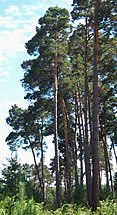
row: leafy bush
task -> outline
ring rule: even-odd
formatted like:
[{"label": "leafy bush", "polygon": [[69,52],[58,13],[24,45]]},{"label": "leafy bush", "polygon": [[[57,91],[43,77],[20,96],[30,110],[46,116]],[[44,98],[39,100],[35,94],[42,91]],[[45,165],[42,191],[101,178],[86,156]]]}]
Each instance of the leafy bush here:
[{"label": "leafy bush", "polygon": [[84,207],[79,207],[75,204],[64,204],[63,206],[55,211],[55,215],[64,215],[62,214],[67,215],[72,215],[70,214],[79,215],[90,215],[91,214],[91,210]]},{"label": "leafy bush", "polygon": [[98,207],[97,211],[93,213],[89,208],[85,207],[79,206],[76,204],[64,204],[62,207],[55,210],[50,210],[46,207],[45,207],[43,203],[37,203],[32,199],[28,200],[24,198],[25,196],[22,192],[23,190],[20,192],[21,197],[17,199],[14,197],[15,198],[6,197],[3,202],[3,200],[0,201],[0,215],[73,215],[97,215],[117,215],[117,203],[116,201],[107,199],[108,200],[100,202],[100,207]]},{"label": "leafy bush", "polygon": [[92,212],[91,209],[90,209],[86,207],[78,206],[74,204],[65,204],[60,208],[56,210],[54,214],[57,215],[73,215],[71,214],[76,215],[92,215],[90,214],[95,215],[117,215],[117,202],[112,201],[114,200],[108,200],[108,199],[105,201],[100,202],[100,206],[97,210],[96,212]]},{"label": "leafy bush", "polygon": [[103,201],[99,204],[102,204],[100,206],[95,213],[95,215],[117,215],[117,202],[114,202],[114,200],[108,200],[108,199],[105,201]]}]

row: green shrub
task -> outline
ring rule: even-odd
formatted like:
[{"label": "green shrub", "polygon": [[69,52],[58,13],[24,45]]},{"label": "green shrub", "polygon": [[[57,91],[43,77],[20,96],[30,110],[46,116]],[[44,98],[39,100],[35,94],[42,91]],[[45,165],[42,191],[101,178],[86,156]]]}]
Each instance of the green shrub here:
[{"label": "green shrub", "polygon": [[17,201],[13,210],[13,211],[12,215],[25,215],[36,214],[34,215],[42,214],[43,206],[42,208],[41,204],[38,204],[34,202],[34,200],[25,201],[27,200],[21,202],[23,203],[21,204],[20,205],[20,201]]},{"label": "green shrub", "polygon": [[107,199],[105,201],[101,201],[100,203],[100,207],[98,207],[97,211],[93,213],[88,207],[79,206],[76,204],[65,204],[59,208],[55,210],[51,210],[42,203],[37,203],[32,199],[26,199],[25,195],[23,189],[24,191],[23,185],[21,185],[19,194],[20,194],[19,198],[16,199],[16,197],[7,197],[3,200],[0,201],[0,215],[117,215],[117,203],[115,200],[111,200]]},{"label": "green shrub", "polygon": [[116,202],[113,200],[108,200],[108,199],[105,201],[100,202],[100,206],[95,213],[97,215],[117,215],[117,202]]},{"label": "green shrub", "polygon": [[71,214],[76,215],[90,215],[91,214],[91,210],[85,207],[80,207],[79,205],[79,207],[75,204],[64,204],[61,208],[57,209],[54,214],[57,215],[73,215]]}]

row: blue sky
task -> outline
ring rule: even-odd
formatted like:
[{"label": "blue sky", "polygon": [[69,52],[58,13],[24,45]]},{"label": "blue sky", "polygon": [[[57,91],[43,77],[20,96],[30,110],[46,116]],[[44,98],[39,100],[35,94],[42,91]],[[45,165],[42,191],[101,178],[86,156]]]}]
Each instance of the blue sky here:
[{"label": "blue sky", "polygon": [[[25,43],[35,35],[35,28],[38,23],[38,19],[45,14],[46,10],[51,6],[55,6],[55,5],[59,6],[63,8],[64,7],[70,10],[72,9],[71,5],[73,0],[48,0],[50,1],[44,0],[0,0],[0,168],[3,163],[6,163],[6,157],[10,157],[10,152],[5,142],[5,139],[8,135],[11,130],[11,128],[6,124],[5,120],[8,116],[8,111],[13,104],[17,104],[18,106],[25,107],[27,106],[27,102],[23,99],[25,94],[24,90],[21,86],[20,80],[23,76],[23,72],[20,66],[23,60],[30,59],[28,55],[25,48]],[[21,158],[22,156],[25,162],[24,156],[25,158],[26,156],[29,161],[28,154],[25,156],[25,151],[20,151]],[[51,153],[52,155],[52,150]],[[30,160],[31,162],[31,157]]]}]

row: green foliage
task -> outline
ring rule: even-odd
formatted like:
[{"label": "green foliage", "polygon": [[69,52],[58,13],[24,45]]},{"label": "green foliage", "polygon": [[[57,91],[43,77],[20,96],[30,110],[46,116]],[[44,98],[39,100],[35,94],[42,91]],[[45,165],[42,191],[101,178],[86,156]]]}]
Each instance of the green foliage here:
[{"label": "green foliage", "polygon": [[73,214],[76,215],[86,215],[84,214],[90,215],[91,214],[91,210],[89,210],[84,207],[78,207],[77,205],[73,204],[65,204],[60,208],[55,211],[55,214],[58,215],[64,215],[62,214],[69,215]]},{"label": "green foliage", "polygon": [[79,206],[76,204],[65,204],[60,208],[59,208],[54,211],[49,209],[41,203],[34,203],[36,202],[32,199],[28,200],[25,199],[25,196],[23,197],[24,194],[22,193],[24,188],[23,189],[23,184],[21,184],[21,188],[20,192],[21,198],[15,200],[14,196],[13,198],[7,197],[3,200],[5,201],[0,201],[0,215],[31,215],[29,214],[36,215],[73,215],[92,215],[90,214],[97,215],[116,215],[117,213],[117,202],[116,202],[112,200],[108,200],[100,202],[100,207],[98,207],[97,211],[93,213],[89,208],[85,207]]},{"label": "green foliage", "polygon": [[74,203],[77,203],[79,205],[87,205],[87,197],[86,186],[83,186],[83,187],[79,185],[78,188],[78,190],[75,190],[74,193],[73,200],[74,198]]},{"label": "green foliage", "polygon": [[28,215],[32,214],[37,215],[47,214],[48,215],[52,213],[49,211],[44,210],[44,208],[43,204],[39,204],[34,201],[33,199],[27,200],[26,197],[25,192],[25,188],[24,183],[20,182],[19,187],[19,193],[18,195],[13,197],[9,197],[7,196],[4,200],[0,202],[0,215]]},{"label": "green foliage", "polygon": [[117,213],[117,202],[112,201],[114,200],[109,201],[108,198],[106,201],[102,201],[100,204],[100,206],[95,213],[97,215],[103,214],[112,215],[116,215]]},{"label": "green foliage", "polygon": [[60,208],[56,210],[54,214],[59,215],[72,215],[70,214],[79,215],[92,215],[90,214],[99,215],[116,215],[117,213],[117,203],[112,200],[113,201],[109,201],[108,199],[105,201],[100,202],[100,206],[97,210],[97,211],[93,213],[93,212],[90,211],[92,210],[86,207],[77,206],[76,204],[65,204]]},{"label": "green foliage", "polygon": [[117,172],[115,172],[114,177],[114,189],[116,197],[117,197]]},{"label": "green foliage", "polygon": [[17,194],[18,190],[19,183],[21,179],[22,174],[21,171],[21,165],[18,163],[17,156],[13,157],[9,158],[11,159],[7,159],[9,163],[8,165],[4,165],[4,169],[2,170],[3,182],[4,188],[3,193],[4,191],[6,195],[13,196]]}]

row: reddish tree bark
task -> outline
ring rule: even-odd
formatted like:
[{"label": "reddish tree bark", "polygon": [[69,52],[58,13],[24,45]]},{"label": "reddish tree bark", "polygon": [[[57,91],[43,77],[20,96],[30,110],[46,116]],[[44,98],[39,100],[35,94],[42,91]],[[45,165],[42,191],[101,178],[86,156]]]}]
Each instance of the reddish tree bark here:
[{"label": "reddish tree bark", "polygon": [[99,101],[98,96],[99,98],[98,91],[98,13],[100,0],[95,0],[94,5],[94,36],[93,55],[93,118],[93,125],[92,150],[92,210],[95,211],[99,205],[99,130],[98,132],[99,126]]},{"label": "reddish tree bark", "polygon": [[59,158],[59,154],[58,139],[58,122],[57,118],[58,114],[57,108],[58,104],[57,105],[58,101],[58,76],[57,71],[58,73],[57,68],[57,47],[56,49],[56,53],[54,57],[54,136],[55,152],[55,160],[56,176],[56,198],[57,206],[59,207],[61,204],[61,196],[60,181],[60,173]]},{"label": "reddish tree bark", "polygon": [[68,195],[70,195],[69,198],[71,195],[71,175],[70,164],[70,160],[69,145],[69,138],[67,120],[66,111],[66,107],[65,102],[63,98],[62,94],[60,94],[61,107],[62,111],[63,119],[64,132],[65,138],[65,158],[66,162],[64,163],[66,163],[65,168],[66,175],[67,189]]}]

